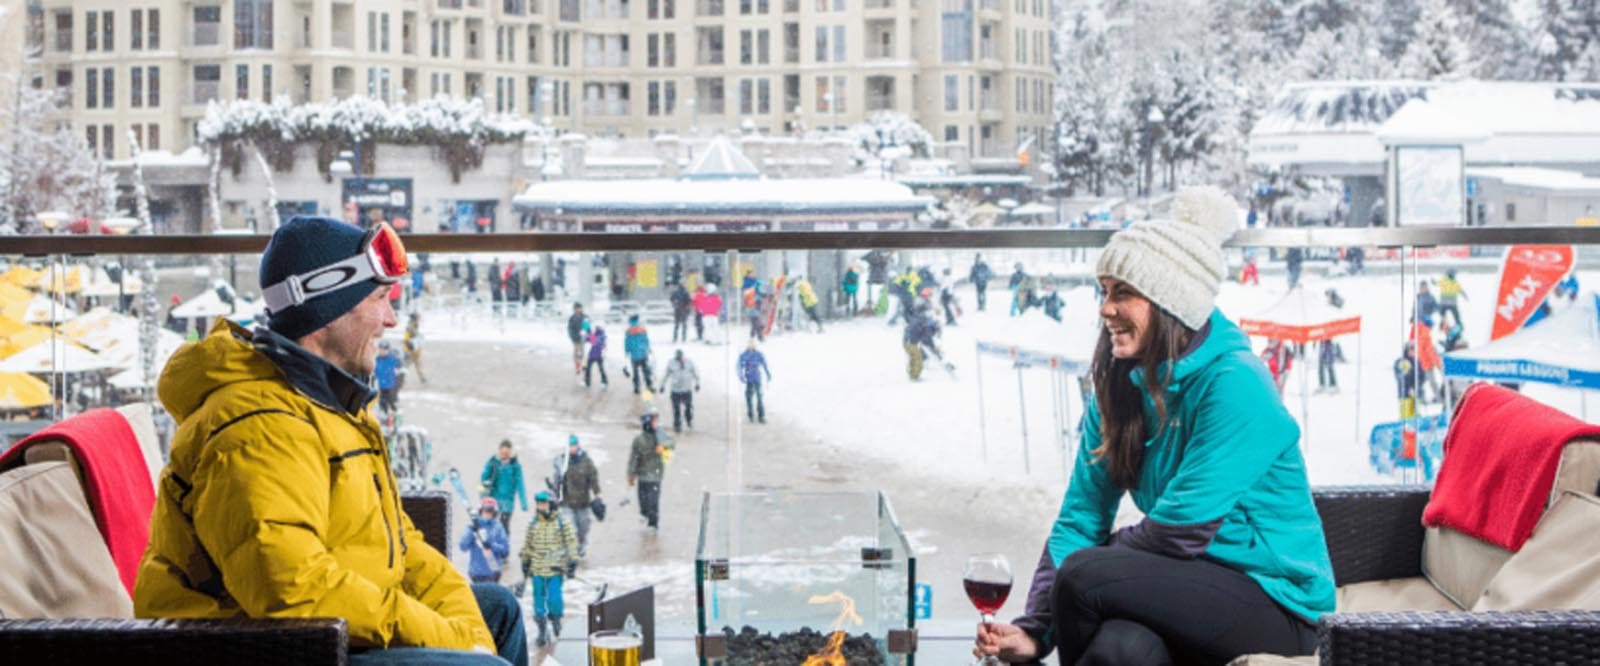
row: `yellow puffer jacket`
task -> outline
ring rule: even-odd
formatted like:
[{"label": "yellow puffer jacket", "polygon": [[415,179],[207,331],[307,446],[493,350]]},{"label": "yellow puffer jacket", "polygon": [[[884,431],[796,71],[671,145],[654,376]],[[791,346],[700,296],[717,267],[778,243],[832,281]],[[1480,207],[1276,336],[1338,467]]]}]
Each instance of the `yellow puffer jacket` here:
[{"label": "yellow puffer jacket", "polygon": [[370,408],[370,392],[348,375],[273,333],[255,336],[221,318],[204,340],[182,347],[168,363],[158,383],[159,397],[180,424],[160,484],[147,547],[134,590],[135,615],[146,618],[345,617],[352,647],[418,646],[466,650],[495,647],[467,581],[421,535],[402,511],[386,448]]}]

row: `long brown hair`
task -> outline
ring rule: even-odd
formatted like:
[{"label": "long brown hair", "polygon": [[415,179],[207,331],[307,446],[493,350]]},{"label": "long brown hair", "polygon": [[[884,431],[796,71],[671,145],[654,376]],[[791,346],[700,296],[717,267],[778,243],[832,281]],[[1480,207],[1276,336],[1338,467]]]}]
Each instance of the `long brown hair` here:
[{"label": "long brown hair", "polygon": [[1138,358],[1120,359],[1113,356],[1110,330],[1103,323],[1090,370],[1100,417],[1101,440],[1099,446],[1089,452],[1097,459],[1105,459],[1112,481],[1120,488],[1131,491],[1137,484],[1142,466],[1146,441],[1155,435],[1146,432],[1141,396],[1130,375],[1134,368],[1142,368],[1146,392],[1151,396],[1161,428],[1166,424],[1166,387],[1170,381],[1174,363],[1168,363],[1162,376],[1156,376],[1163,362],[1174,361],[1185,351],[1194,333],[1175,317],[1152,305],[1150,323],[1144,344]]}]

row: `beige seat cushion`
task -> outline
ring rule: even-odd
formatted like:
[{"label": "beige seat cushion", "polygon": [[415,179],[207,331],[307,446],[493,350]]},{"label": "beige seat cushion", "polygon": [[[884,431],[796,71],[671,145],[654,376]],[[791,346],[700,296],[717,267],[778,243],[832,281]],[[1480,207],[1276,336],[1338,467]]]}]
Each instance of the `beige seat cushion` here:
[{"label": "beige seat cushion", "polygon": [[1319,662],[1317,656],[1313,655],[1309,656],[1289,657],[1267,654],[1254,654],[1240,656],[1229,662],[1227,666],[1317,666]]},{"label": "beige seat cushion", "polygon": [[152,415],[151,407],[148,403],[136,402],[119,407],[115,410],[123,415],[135,435],[150,473],[152,489],[158,491],[157,483],[165,463],[164,458]]},{"label": "beige seat cushion", "polygon": [[1590,439],[1577,439],[1569,442],[1564,447],[1553,486],[1550,504],[1554,504],[1563,492],[1572,492],[1594,495],[1600,492],[1597,488],[1600,484],[1600,440]]},{"label": "beige seat cushion", "polygon": [[0,474],[0,561],[10,573],[0,577],[0,614],[8,618],[132,618],[132,605],[117,570],[89,511],[79,482],[70,463],[54,461],[24,465]]},{"label": "beige seat cushion", "polygon": [[1336,595],[1336,612],[1386,612],[1420,610],[1456,611],[1462,610],[1448,598],[1438,592],[1432,584],[1424,577],[1407,578],[1365,582],[1346,585],[1338,588]]},{"label": "beige seat cushion", "polygon": [[1600,609],[1600,499],[1591,494],[1565,493],[1541,519],[1529,540],[1499,570],[1473,608],[1474,611]]}]

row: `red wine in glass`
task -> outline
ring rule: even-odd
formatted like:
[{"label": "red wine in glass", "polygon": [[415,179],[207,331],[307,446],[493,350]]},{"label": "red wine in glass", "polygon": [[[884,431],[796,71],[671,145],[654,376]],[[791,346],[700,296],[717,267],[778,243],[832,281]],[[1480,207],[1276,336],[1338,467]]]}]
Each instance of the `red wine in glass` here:
[{"label": "red wine in glass", "polygon": [[1013,584],[1009,579],[1002,582],[987,580],[977,580],[969,578],[962,581],[967,595],[973,604],[983,615],[992,616],[1004,605]]}]

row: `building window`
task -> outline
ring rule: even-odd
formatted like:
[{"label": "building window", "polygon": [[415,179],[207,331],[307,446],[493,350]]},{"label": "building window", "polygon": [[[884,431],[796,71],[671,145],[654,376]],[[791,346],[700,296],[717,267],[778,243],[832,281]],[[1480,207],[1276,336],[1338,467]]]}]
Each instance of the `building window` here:
[{"label": "building window", "polygon": [[[143,50],[143,10],[135,9],[130,11],[130,50]],[[133,126],[137,130],[138,126]]]},{"label": "building window", "polygon": [[87,146],[91,154],[97,153],[98,148],[98,134],[97,127],[93,125],[86,126],[85,138]]},{"label": "building window", "polygon": [[236,79],[235,83],[237,99],[248,99],[249,95],[249,80],[248,73],[249,69],[248,65],[240,64],[236,66]]},{"label": "building window", "polygon": [[234,0],[234,47],[238,49],[273,49],[272,33],[273,25],[273,0]]},{"label": "building window", "polygon": [[55,35],[54,50],[60,52],[70,52],[72,48],[73,18],[70,10],[55,11]]},{"label": "building window", "polygon": [[146,143],[145,148],[152,151],[161,149],[160,138],[160,125],[152,123],[147,125],[145,136]]},{"label": "building window", "polygon": [[952,125],[948,125],[944,127],[944,141],[949,142],[958,142],[960,137],[960,131],[958,126]]},{"label": "building window", "polygon": [[381,51],[385,53],[390,52],[390,14],[386,12],[380,16],[380,26],[379,30]]},{"label": "building window", "polygon": [[837,25],[833,27],[833,62],[845,62],[847,49],[846,40],[846,29],[844,25]]},{"label": "building window", "polygon": [[132,67],[130,70],[130,108],[143,108],[143,69],[139,67]]},{"label": "building window", "polygon": [[90,52],[98,50],[98,46],[99,24],[97,18],[97,12],[85,12],[85,51]]},{"label": "building window", "polygon": [[660,116],[660,83],[656,81],[649,81],[647,84],[647,116]]},{"label": "building window", "polygon": [[152,8],[147,10],[146,27],[146,48],[152,50],[160,49],[160,32],[159,9]]},{"label": "building window", "polygon": [[696,95],[698,99],[697,107],[700,113],[711,115],[721,115],[725,113],[725,99],[724,82],[721,77],[703,77],[696,79]]},{"label": "building window", "polygon": [[739,61],[741,65],[749,65],[754,64],[754,54],[753,31],[748,29],[740,31],[740,59]]},{"label": "building window", "polygon": [[800,58],[800,32],[798,23],[785,23],[783,36],[784,62],[788,64],[798,63]]},{"label": "building window", "polygon": [[1516,204],[1508,201],[1505,205],[1505,222],[1516,222]]},{"label": "building window", "polygon": [[816,111],[820,113],[827,113],[832,112],[830,88],[829,84],[830,80],[827,76],[816,76],[815,81],[816,89],[815,93],[816,99]]},{"label": "building window", "polygon": [[699,47],[697,64],[704,65],[719,65],[724,64],[724,52],[723,31],[722,27],[701,27],[697,28]]},{"label": "building window", "polygon": [[815,62],[822,63],[828,62],[828,56],[830,52],[827,45],[828,37],[828,30],[826,26],[815,26]]},{"label": "building window", "polygon": [[114,50],[114,12],[109,10],[101,12],[102,20],[102,50],[110,52]]},{"label": "building window", "polygon": [[[771,113],[771,100],[770,79],[763,78],[757,80],[757,114],[766,115]],[[763,14],[765,10],[766,5],[764,1],[761,5]]]},{"label": "building window", "polygon": [[739,81],[739,113],[742,115],[749,115],[753,113],[754,105],[754,80],[746,78]]},{"label": "building window", "polygon": [[102,100],[101,105],[103,109],[110,109],[114,108],[114,68],[107,67],[102,69]]},{"label": "building window", "polygon": [[[110,160],[115,158],[115,147],[114,125],[107,124],[101,127],[101,147],[103,159]],[[105,12],[109,15],[111,12]]]},{"label": "building window", "polygon": [[148,106],[154,108],[160,106],[160,87],[159,68],[154,66],[146,67],[146,82],[147,86],[146,99]]},{"label": "building window", "polygon": [[949,112],[954,112],[959,111],[959,75],[944,75],[944,111]]},{"label": "building window", "polygon": [[958,3],[962,0],[946,0],[946,11],[942,17],[941,43],[942,49],[942,60],[947,63],[964,62],[972,62],[973,31],[970,0],[964,4],[967,11],[949,12],[952,3]]},{"label": "building window", "polygon": [[540,63],[539,46],[541,27],[537,25],[529,25],[527,28],[526,51],[526,58],[528,63],[533,64]]},{"label": "building window", "polygon": [[770,64],[770,31],[767,29],[762,29],[757,32],[757,62],[760,64]]},{"label": "building window", "polygon": [[220,22],[221,8],[217,6],[195,6],[193,10],[193,33],[191,38],[193,46],[216,46],[220,44]]},{"label": "building window", "polygon": [[202,105],[214,100],[218,99],[221,65],[195,65],[193,78],[195,83],[193,103]]},{"label": "building window", "polygon": [[94,68],[87,68],[85,71],[85,105],[87,109],[94,109],[98,108],[99,93],[98,82],[98,70]]},{"label": "building window", "polygon": [[272,100],[273,92],[272,65],[263,63],[261,71],[261,82],[262,98],[264,102],[270,103]]}]

